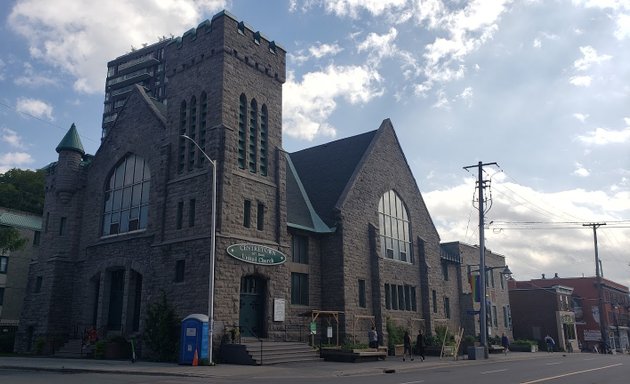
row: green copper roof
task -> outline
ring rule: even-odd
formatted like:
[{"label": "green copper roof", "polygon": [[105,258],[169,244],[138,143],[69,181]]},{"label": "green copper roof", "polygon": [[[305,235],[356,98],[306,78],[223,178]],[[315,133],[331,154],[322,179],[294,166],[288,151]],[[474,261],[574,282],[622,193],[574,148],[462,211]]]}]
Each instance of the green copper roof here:
[{"label": "green copper roof", "polygon": [[56,149],[57,153],[61,152],[63,150],[77,151],[83,155],[85,154],[85,152],[76,128],[75,124],[73,123],[68,131],[59,144]]},{"label": "green copper roof", "polygon": [[23,228],[39,231],[42,227],[42,218],[37,216],[17,214],[18,213],[2,212],[0,215],[0,225],[5,226]]}]

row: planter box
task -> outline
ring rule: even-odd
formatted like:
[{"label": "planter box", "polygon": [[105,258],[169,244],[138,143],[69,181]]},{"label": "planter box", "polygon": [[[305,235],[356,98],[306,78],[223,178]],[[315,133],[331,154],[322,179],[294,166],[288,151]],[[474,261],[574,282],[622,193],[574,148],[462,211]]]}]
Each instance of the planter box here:
[{"label": "planter box", "polygon": [[510,345],[509,350],[515,352],[538,352],[538,347],[539,346],[535,345],[514,344]]},{"label": "planter box", "polygon": [[471,360],[485,359],[484,347],[480,347],[470,346],[467,351],[468,353],[468,359]]}]

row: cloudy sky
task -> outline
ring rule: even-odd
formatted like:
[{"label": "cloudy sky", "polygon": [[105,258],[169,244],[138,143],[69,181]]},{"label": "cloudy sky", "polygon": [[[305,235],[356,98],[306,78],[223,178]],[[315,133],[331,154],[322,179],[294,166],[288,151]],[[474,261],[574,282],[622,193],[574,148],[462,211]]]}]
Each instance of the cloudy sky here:
[{"label": "cloudy sky", "polygon": [[604,276],[630,286],[630,1],[596,0],[449,0],[135,0],[13,0],[0,2],[0,172],[14,167],[35,169],[57,159],[54,149],[72,123],[76,123],[87,151],[94,154],[100,142],[106,63],[136,47],[157,41],[159,36],[178,36],[224,8],[288,50],[287,81],[284,86],[284,145],[288,152],[376,129],[384,118],[390,118],[443,241],[479,244],[478,218],[474,203],[476,170],[462,168],[482,161],[499,165],[485,167],[485,178],[491,181],[492,206],[487,214],[486,246],[505,256],[517,279],[537,278],[540,274],[568,276],[595,275],[593,231],[582,223],[606,222],[597,232]]}]

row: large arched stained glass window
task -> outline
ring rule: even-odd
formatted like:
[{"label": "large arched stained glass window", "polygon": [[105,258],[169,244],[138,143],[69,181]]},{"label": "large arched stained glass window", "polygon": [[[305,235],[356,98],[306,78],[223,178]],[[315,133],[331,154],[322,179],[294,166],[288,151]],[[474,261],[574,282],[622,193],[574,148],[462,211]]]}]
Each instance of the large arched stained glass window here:
[{"label": "large arched stained glass window", "polygon": [[106,187],[103,215],[103,236],[119,234],[147,228],[150,181],[150,170],[145,160],[132,154],[128,156],[119,163],[113,171]]},{"label": "large arched stained glass window", "polygon": [[381,197],[378,208],[381,248],[381,252],[384,257],[411,263],[411,245],[410,238],[409,218],[407,210],[402,200],[394,191],[390,190]]}]

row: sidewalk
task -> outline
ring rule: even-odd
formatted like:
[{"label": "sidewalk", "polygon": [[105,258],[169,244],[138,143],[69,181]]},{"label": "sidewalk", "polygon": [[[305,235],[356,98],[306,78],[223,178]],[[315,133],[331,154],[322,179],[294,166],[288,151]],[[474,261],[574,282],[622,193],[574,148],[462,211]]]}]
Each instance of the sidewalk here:
[{"label": "sidewalk", "polygon": [[35,370],[59,372],[85,372],[119,374],[173,376],[217,378],[232,377],[285,377],[305,378],[350,376],[379,374],[387,370],[400,371],[437,368],[447,366],[466,364],[490,364],[511,360],[560,357],[562,354],[511,352],[506,355],[500,354],[493,354],[486,360],[459,360],[455,361],[451,358],[440,359],[429,355],[425,361],[417,360],[403,362],[400,357],[388,357],[385,361],[354,363],[343,363],[318,361],[299,363],[290,363],[273,365],[251,366],[224,364],[213,366],[188,366],[169,363],[157,363],[140,361],[133,364],[129,361],[111,360],[77,359],[67,359],[43,357],[0,357],[0,369]]}]

